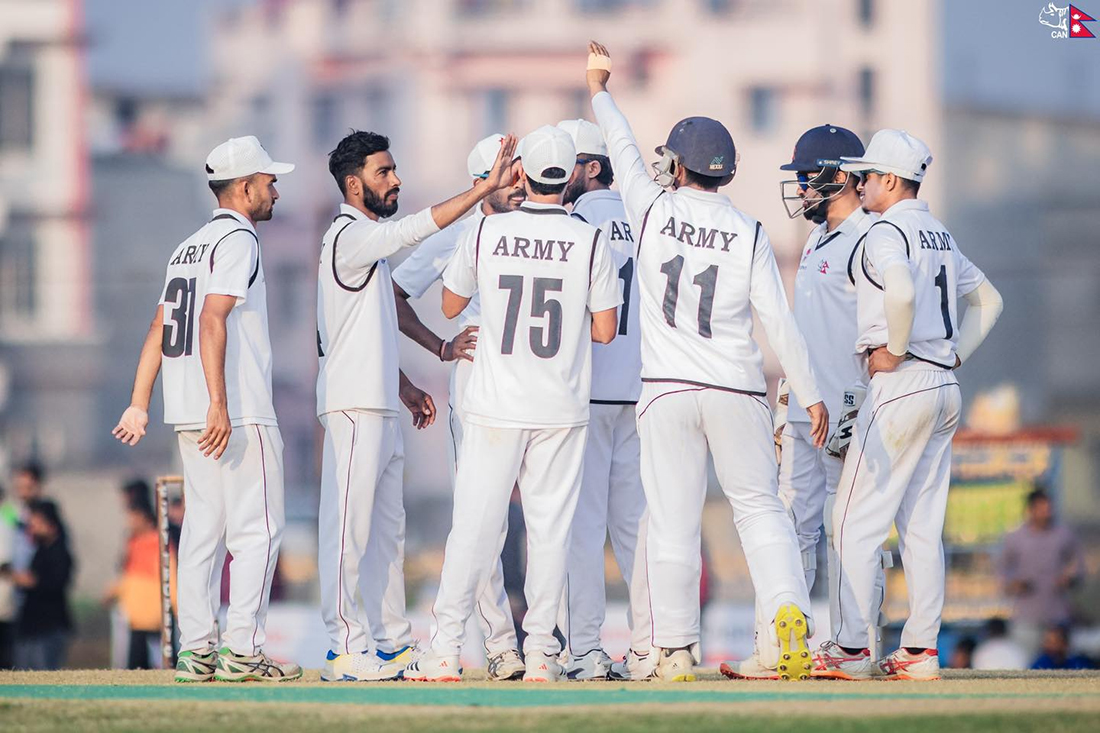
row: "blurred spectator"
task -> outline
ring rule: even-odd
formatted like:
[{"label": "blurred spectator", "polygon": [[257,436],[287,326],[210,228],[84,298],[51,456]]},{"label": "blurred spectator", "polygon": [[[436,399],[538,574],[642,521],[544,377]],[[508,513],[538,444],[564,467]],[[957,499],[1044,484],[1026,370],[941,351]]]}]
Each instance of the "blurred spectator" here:
[{"label": "blurred spectator", "polygon": [[149,648],[160,640],[161,604],[159,577],[159,536],[156,525],[156,518],[147,493],[132,495],[127,511],[129,535],[121,575],[106,594],[105,603],[117,602],[125,615],[129,630],[127,669],[150,669],[156,667]]},{"label": "blurred spectator", "polygon": [[17,571],[27,571],[35,551],[35,544],[26,530],[31,504],[43,498],[43,486],[45,478],[45,471],[37,461],[30,460],[17,469],[13,477],[18,514],[21,530],[17,536],[13,561],[13,568]]},{"label": "blurred spectator", "polygon": [[1070,655],[1069,635],[1066,626],[1054,625],[1044,631],[1042,646],[1042,652],[1032,665],[1030,669],[1041,670],[1053,670],[1057,669],[1070,670],[1085,670],[1094,668],[1093,662],[1083,655]]},{"label": "blurred spectator", "polygon": [[961,638],[956,644],[950,656],[948,667],[955,669],[969,669],[973,668],[973,658],[977,642],[973,637],[967,636]]},{"label": "blurred spectator", "polygon": [[0,486],[0,669],[11,669],[14,665],[14,647],[15,625],[17,614],[17,600],[16,591],[11,575],[17,539],[20,533],[19,510],[14,504],[5,500],[4,490]]},{"label": "blurred spectator", "polygon": [[13,570],[10,574],[16,585],[25,592],[17,621],[16,666],[21,669],[46,670],[58,669],[63,665],[72,628],[67,596],[74,570],[74,563],[68,547],[67,534],[56,504],[48,500],[37,500],[30,503],[27,525],[29,533],[35,545],[35,550],[28,570]]},{"label": "blurred spectator", "polygon": [[123,506],[128,508],[138,502],[153,508],[153,499],[151,489],[149,485],[145,480],[139,479],[133,479],[122,485],[121,492],[123,500]]},{"label": "blurred spectator", "polygon": [[1083,557],[1076,537],[1069,528],[1055,523],[1052,502],[1043,488],[1036,488],[1026,498],[1026,521],[1021,527],[1006,535],[1002,559],[1002,571],[1006,595],[1014,600],[1013,621],[1013,636],[1032,655],[1038,651],[1044,630],[1053,625],[1068,625],[1072,619],[1070,591],[1082,581],[1084,569]]},{"label": "blurred spectator", "polygon": [[1008,635],[1008,623],[1002,618],[993,618],[988,621],[985,628],[986,637],[973,652],[972,668],[982,670],[1023,670],[1029,667],[1030,654]]}]

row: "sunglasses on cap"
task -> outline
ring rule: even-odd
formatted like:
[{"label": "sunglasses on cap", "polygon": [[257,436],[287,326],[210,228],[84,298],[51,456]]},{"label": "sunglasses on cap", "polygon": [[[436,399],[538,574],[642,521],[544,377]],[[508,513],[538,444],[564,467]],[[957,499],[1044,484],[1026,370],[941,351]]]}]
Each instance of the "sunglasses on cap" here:
[{"label": "sunglasses on cap", "polygon": [[865,177],[871,174],[884,175],[888,175],[888,172],[883,171],[874,169],[868,169],[870,170],[856,171],[851,174],[855,176],[861,181],[865,179]]}]

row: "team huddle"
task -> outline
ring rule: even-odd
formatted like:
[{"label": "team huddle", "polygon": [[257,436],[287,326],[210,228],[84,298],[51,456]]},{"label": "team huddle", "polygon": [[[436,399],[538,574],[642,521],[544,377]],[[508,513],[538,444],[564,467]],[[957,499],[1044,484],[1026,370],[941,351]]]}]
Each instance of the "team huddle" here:
[{"label": "team huddle", "polygon": [[[733,514],[757,597],[753,656],[720,666],[733,679],[935,679],[944,585],[943,532],[951,454],[962,401],[953,370],[972,356],[1004,307],[999,294],[917,195],[933,157],[925,143],[901,130],[879,130],[865,149],[856,134],[832,124],[811,128],[797,141],[782,193],[789,214],[815,223],[801,257],[791,310],[765,228],[718,191],[734,179],[739,157],[730,133],[718,120],[691,116],[674,125],[650,173],[627,121],[607,89],[612,60],[603,45],[591,43],[586,76],[594,117],[480,141],[467,158],[471,188],[430,208],[395,220],[401,184],[387,137],[353,131],[329,155],[329,169],[344,199],[319,249],[317,415],[324,429],[319,519],[318,575],[329,645],[323,681],[459,681],[467,621],[476,615],[483,632],[490,680],[694,680],[700,661],[701,522],[710,459]],[[303,670],[264,654],[266,610],[284,523],[281,440],[272,403],[266,288],[256,224],[271,218],[277,178],[295,167],[273,161],[254,136],[219,144],[206,160],[206,176],[219,204],[210,221],[175,250],[140,358],[132,398],[114,433],[132,446],[144,435],[155,377],[164,369],[165,421],[177,429],[187,501],[178,559],[180,649],[176,681],[296,680]],[[448,404],[453,447],[454,508],[428,644],[413,640],[405,606],[402,404],[420,429],[436,421],[436,403],[400,371],[399,332],[452,365]],[[527,533],[525,638],[521,650],[504,588],[501,557],[512,490],[518,489]],[[896,525],[911,609],[896,652],[879,649],[887,534]],[[605,614],[603,554],[607,536],[629,591],[630,652],[617,662],[604,652],[600,637]],[[829,639],[814,651],[810,597],[821,529],[828,547]],[[410,303],[442,280],[442,312],[462,329],[450,342],[425,327]],[[775,411],[768,405],[762,353],[752,336],[755,312],[785,373]],[[229,612],[220,637],[217,619],[221,566],[231,552]],[[388,257],[416,248],[391,274]]]}]

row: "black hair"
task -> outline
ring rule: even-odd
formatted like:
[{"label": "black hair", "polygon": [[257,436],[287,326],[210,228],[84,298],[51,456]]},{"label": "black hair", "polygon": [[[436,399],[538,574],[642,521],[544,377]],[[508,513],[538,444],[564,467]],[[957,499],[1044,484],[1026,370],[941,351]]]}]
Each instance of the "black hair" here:
[{"label": "black hair", "polygon": [[918,196],[921,185],[921,182],[912,180],[912,179],[903,178],[899,176],[899,178],[902,182],[904,188],[914,196]]},{"label": "black hair", "polygon": [[[526,175],[528,185],[533,193],[537,195],[554,195],[563,193],[568,181],[564,181],[559,184],[548,184],[539,182],[532,179],[530,175]],[[541,174],[551,177],[563,177],[567,174],[563,169],[556,167],[551,167],[544,170]]]},{"label": "black hair", "polygon": [[1026,501],[1026,506],[1030,508],[1040,501],[1050,501],[1050,496],[1044,488],[1036,488],[1027,494]]},{"label": "black hair", "polygon": [[390,142],[387,137],[373,132],[353,130],[350,134],[343,138],[329,155],[328,167],[342,194],[346,194],[345,178],[349,175],[354,175],[364,167],[366,158],[372,154],[389,150]]},{"label": "black hair", "polygon": [[127,506],[128,510],[141,514],[150,524],[155,526],[157,523],[157,517],[152,505],[147,495],[143,496],[135,495],[128,500]]},{"label": "black hair", "polygon": [[585,155],[588,160],[600,163],[600,172],[596,177],[597,182],[605,186],[611,186],[614,180],[614,176],[610,161],[607,156],[599,155]]},{"label": "black hair", "polygon": [[19,467],[19,472],[28,474],[36,483],[40,484],[45,480],[46,472],[42,464],[38,461],[33,459],[25,462]]},{"label": "black hair", "polygon": [[133,479],[128,481],[123,485],[121,490],[127,501],[128,502],[137,499],[144,499],[147,503],[150,501],[151,493],[149,484],[144,479]]},{"label": "black hair", "polygon": [[213,194],[220,199],[224,192],[226,192],[237,179],[225,179],[223,180],[212,180],[208,181],[208,186]]},{"label": "black hair", "polygon": [[63,542],[67,542],[67,533],[65,525],[61,518],[59,509],[57,505],[54,501],[46,499],[39,499],[31,502],[28,508],[30,513],[36,514],[44,519],[53,526],[58,535],[58,539]]},{"label": "black hair", "polygon": [[685,167],[684,170],[686,183],[708,190],[714,190],[721,186],[724,177],[711,176],[695,172]]},{"label": "black hair", "polygon": [[1006,636],[1008,633],[1008,623],[1004,618],[996,617],[988,619],[985,625],[985,631],[987,638],[997,638]]}]

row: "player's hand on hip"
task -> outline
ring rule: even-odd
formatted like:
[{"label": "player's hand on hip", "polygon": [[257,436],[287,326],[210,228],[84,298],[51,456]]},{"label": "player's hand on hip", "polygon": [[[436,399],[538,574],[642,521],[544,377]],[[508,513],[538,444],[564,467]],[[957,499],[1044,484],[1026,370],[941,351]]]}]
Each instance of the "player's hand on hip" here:
[{"label": "player's hand on hip", "polygon": [[198,447],[204,456],[210,457],[212,455],[215,460],[219,459],[226,449],[232,430],[226,405],[211,405],[208,411],[206,428],[200,437],[198,443]]},{"label": "player's hand on hip", "polygon": [[828,435],[829,419],[829,414],[823,402],[818,402],[806,408],[807,413],[810,418],[811,428],[810,433],[814,446],[819,449],[824,446]]},{"label": "player's hand on hip", "polygon": [[501,146],[493,165],[485,179],[480,180],[478,185],[485,186],[485,193],[491,192],[501,188],[513,186],[516,181],[516,175],[513,169],[513,161],[518,140],[514,134],[508,134],[501,140]]},{"label": "player's hand on hip", "polygon": [[453,361],[462,360],[473,361],[477,342],[478,330],[478,326],[468,326],[451,341],[447,345],[444,351],[444,361]]},{"label": "player's hand on hip", "polygon": [[589,52],[586,79],[590,94],[594,95],[602,91],[607,91],[606,87],[611,71],[611,60],[610,55],[606,47],[596,41],[590,41],[588,47]]},{"label": "player's hand on hip", "polygon": [[868,370],[871,377],[880,372],[893,372],[905,360],[905,356],[897,356],[889,352],[885,346],[881,346],[871,351],[868,362]]},{"label": "player's hand on hip", "polygon": [[434,423],[437,412],[432,396],[407,382],[399,391],[399,395],[402,402],[412,413],[414,427],[421,429],[425,428]]},{"label": "player's hand on hip", "polygon": [[112,435],[125,444],[132,446],[136,445],[145,434],[148,421],[148,415],[145,409],[131,405],[123,413],[118,424],[112,431]]}]

